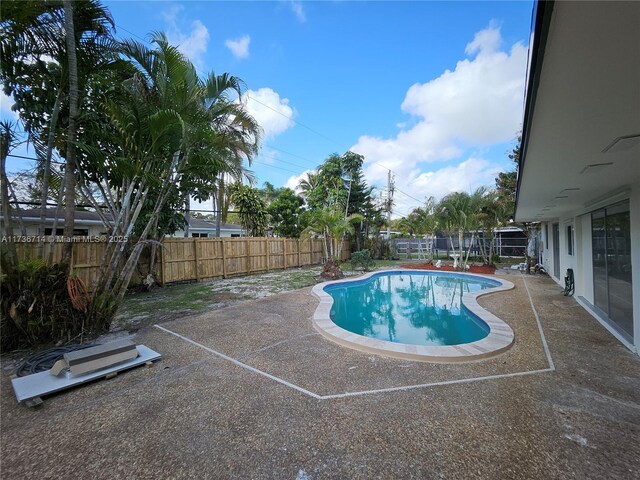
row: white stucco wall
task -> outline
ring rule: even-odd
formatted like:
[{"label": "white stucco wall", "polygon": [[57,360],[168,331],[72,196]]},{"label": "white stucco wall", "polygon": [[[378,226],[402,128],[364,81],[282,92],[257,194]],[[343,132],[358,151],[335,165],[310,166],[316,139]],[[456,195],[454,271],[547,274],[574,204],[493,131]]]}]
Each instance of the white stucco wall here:
[{"label": "white stucco wall", "polygon": [[[88,229],[88,236],[96,236],[103,235],[105,231],[105,227],[101,224],[84,224],[76,223],[75,229]],[[34,223],[29,221],[25,221],[24,224],[27,236],[36,236],[39,232],[39,223]],[[14,233],[16,235],[21,235],[21,228],[19,222],[15,221],[13,225]],[[64,229],[64,222],[58,222],[56,229]],[[46,225],[47,228],[52,228],[53,224],[51,223]]]},{"label": "white stucco wall", "polygon": [[[640,184],[627,188],[624,194],[617,193],[609,198],[604,198],[591,206],[556,219],[552,219],[541,224],[541,236],[543,243],[542,262],[550,277],[563,288],[567,268],[573,268],[575,277],[575,298],[591,313],[598,318],[596,314],[588,306],[594,304],[594,296],[591,218],[591,212],[628,199],[630,205],[631,251],[634,336],[634,346],[628,343],[607,324],[600,319],[601,323],[615,336],[633,351],[640,354]],[[553,223],[559,223],[559,246],[560,274],[558,278],[554,277],[553,233]],[[574,226],[574,255],[568,255],[567,236],[567,228],[570,224]],[[548,228],[548,235],[544,232]]]}]

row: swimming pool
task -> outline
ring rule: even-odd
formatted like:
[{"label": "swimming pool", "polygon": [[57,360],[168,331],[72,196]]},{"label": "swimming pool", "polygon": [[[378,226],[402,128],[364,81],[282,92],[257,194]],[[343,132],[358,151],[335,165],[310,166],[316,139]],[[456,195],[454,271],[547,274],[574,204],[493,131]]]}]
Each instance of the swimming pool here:
[{"label": "swimming pool", "polygon": [[358,278],[320,284],[313,288],[314,294],[319,297],[320,303],[314,315],[314,325],[321,334],[333,341],[359,350],[412,360],[450,362],[474,360],[497,354],[509,348],[515,339],[510,327],[496,316],[480,307],[476,300],[479,296],[513,288],[513,283],[500,279],[463,273],[404,270],[389,270],[371,273]]}]

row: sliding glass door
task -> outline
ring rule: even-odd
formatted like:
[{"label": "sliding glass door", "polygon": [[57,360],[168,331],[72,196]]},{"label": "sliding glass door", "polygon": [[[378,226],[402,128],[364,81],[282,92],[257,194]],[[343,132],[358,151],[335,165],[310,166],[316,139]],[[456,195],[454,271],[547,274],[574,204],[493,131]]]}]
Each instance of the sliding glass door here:
[{"label": "sliding glass door", "polygon": [[558,279],[560,279],[560,252],[559,229],[559,224],[555,223],[552,226],[553,248],[553,266],[554,276]]},{"label": "sliding glass door", "polygon": [[594,304],[607,316],[611,323],[624,337],[633,343],[633,319],[632,296],[631,257],[630,224],[629,201],[621,203],[593,212],[591,216],[592,224],[592,242],[594,293]]}]

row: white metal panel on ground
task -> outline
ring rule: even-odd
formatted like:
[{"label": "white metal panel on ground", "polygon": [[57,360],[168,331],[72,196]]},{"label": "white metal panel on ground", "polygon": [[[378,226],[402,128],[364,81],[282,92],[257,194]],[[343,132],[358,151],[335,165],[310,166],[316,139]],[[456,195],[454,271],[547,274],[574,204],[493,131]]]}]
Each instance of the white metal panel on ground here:
[{"label": "white metal panel on ground", "polygon": [[46,395],[79,385],[97,379],[102,378],[110,374],[129,369],[161,358],[161,354],[143,345],[137,345],[139,356],[133,359],[111,367],[96,371],[74,376],[68,372],[59,376],[51,375],[48,370],[46,371],[22,377],[12,379],[12,385],[18,401],[19,402]]}]

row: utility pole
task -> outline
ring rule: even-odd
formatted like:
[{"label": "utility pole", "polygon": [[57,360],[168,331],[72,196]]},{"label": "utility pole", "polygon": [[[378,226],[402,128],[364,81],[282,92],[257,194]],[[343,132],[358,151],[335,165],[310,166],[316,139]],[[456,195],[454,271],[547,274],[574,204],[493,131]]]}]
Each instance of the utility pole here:
[{"label": "utility pole", "polygon": [[[345,220],[347,219],[348,213],[349,203],[350,199],[350,195],[352,184],[352,178],[349,178],[348,195],[346,203],[345,212]],[[347,179],[343,178],[341,179],[345,180]]]}]

